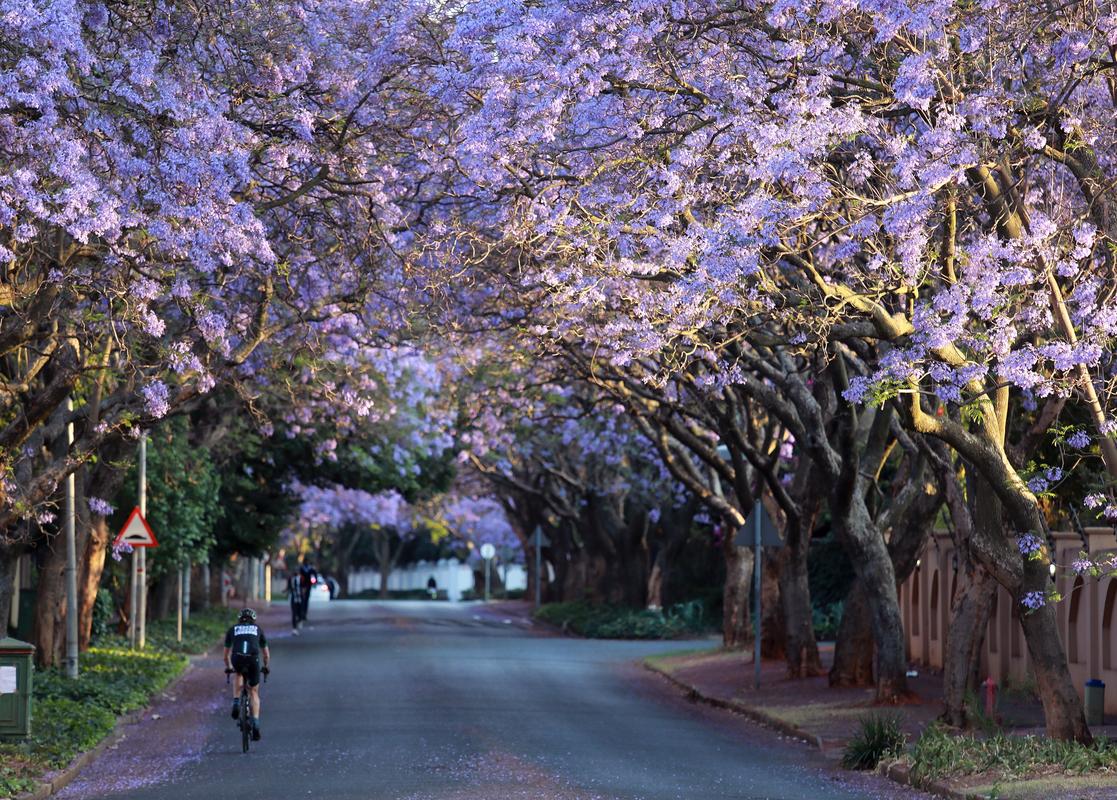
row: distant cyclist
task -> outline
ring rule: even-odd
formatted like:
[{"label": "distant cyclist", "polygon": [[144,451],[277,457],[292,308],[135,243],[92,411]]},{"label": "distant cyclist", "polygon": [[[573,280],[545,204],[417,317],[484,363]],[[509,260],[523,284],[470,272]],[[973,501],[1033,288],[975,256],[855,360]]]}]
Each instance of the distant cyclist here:
[{"label": "distant cyclist", "polygon": [[242,681],[247,680],[250,698],[252,736],[255,741],[260,739],[259,719],[260,713],[259,685],[261,672],[260,658],[263,658],[262,672],[267,673],[269,669],[270,653],[265,634],[257,623],[257,614],[253,609],[245,608],[239,614],[237,623],[227,630],[224,647],[224,658],[226,671],[234,671],[237,675],[233,690],[232,718],[237,719],[239,712],[239,697]]}]

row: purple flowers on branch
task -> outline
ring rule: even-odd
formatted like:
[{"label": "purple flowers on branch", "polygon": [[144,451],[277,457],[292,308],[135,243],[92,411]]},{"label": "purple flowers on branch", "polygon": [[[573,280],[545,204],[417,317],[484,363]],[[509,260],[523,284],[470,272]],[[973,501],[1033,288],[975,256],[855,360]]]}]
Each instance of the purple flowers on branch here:
[{"label": "purple flowers on branch", "polygon": [[1024,533],[1019,537],[1017,542],[1019,551],[1025,558],[1032,559],[1041,557],[1043,546],[1043,541],[1037,536],[1031,533]]},{"label": "purple flowers on branch", "polygon": [[166,416],[169,410],[169,389],[162,381],[154,380],[142,389],[145,413],[156,419]]},{"label": "purple flowers on branch", "polygon": [[108,502],[96,496],[89,496],[87,500],[90,509],[93,513],[103,517],[109,517],[114,511],[114,507]]}]

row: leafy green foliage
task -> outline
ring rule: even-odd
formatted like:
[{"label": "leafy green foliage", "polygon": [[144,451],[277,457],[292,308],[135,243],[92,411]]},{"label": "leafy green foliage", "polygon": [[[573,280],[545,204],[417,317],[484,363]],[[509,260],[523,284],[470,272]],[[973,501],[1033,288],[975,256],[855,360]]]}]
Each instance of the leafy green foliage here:
[{"label": "leafy green foliage", "polygon": [[107,588],[102,587],[98,591],[95,600],[92,617],[91,639],[95,644],[110,634],[113,615],[114,613],[112,592]]},{"label": "leafy green foliage", "polygon": [[912,778],[920,782],[948,777],[992,773],[1009,779],[1052,770],[1074,774],[1084,774],[1088,772],[1117,770],[1117,745],[1104,738],[1098,738],[1090,746],[1038,736],[1017,736],[998,734],[986,738],[953,735],[940,725],[931,725],[919,738],[912,749]]},{"label": "leafy green foliage", "polygon": [[868,770],[873,769],[886,758],[898,756],[902,751],[906,742],[906,737],[901,728],[901,717],[897,714],[872,714],[862,717],[860,730],[846,745],[841,761],[843,768],[855,770]]},{"label": "leafy green foliage", "polygon": [[666,613],[647,609],[634,609],[604,605],[597,605],[584,601],[546,604],[535,613],[535,618],[589,638],[652,639],[673,638],[701,630],[701,621],[695,623],[676,607]]},{"label": "leafy green foliage", "polygon": [[196,614],[184,626],[184,643],[175,642],[175,620],[151,622],[145,651],[131,651],[119,637],[102,636],[99,644],[82,655],[79,677],[73,681],[57,670],[38,671],[34,676],[32,733],[29,752],[23,752],[18,745],[0,745],[0,798],[34,789],[35,777],[46,770],[63,768],[79,754],[94,747],[113,730],[118,716],[145,707],[154,696],[185,670],[188,660],[184,654],[203,652],[216,643],[232,619],[231,611],[222,609]]},{"label": "leafy green foliage", "polygon": [[[148,562],[149,580],[154,582],[186,562],[204,560],[214,543],[213,532],[218,513],[220,478],[207,450],[191,444],[189,422],[186,417],[173,417],[151,431],[147,448],[147,519],[161,545]],[[134,464],[117,499],[117,511],[111,526],[114,530],[123,525],[125,518],[137,504],[137,472]]]},{"label": "leafy green foliage", "polygon": [[815,637],[819,641],[835,641],[840,624],[843,610],[843,602],[832,602],[822,607],[815,606],[812,610],[812,620]]}]

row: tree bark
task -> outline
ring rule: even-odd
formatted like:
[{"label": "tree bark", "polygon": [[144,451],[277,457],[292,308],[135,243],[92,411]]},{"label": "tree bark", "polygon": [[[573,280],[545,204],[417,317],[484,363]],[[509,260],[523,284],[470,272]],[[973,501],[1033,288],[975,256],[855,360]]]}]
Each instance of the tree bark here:
[{"label": "tree bark", "polygon": [[762,658],[776,660],[787,660],[787,628],[781,600],[781,584],[784,559],[775,555],[778,551],[769,547],[762,555],[761,600],[762,604],[761,647]]},{"label": "tree bark", "polygon": [[975,681],[997,585],[995,580],[981,565],[972,565],[964,575],[951,606],[951,624],[946,636],[943,679],[944,689],[944,709],[942,719],[948,724],[959,728],[966,727],[969,721],[966,706],[967,696],[977,692],[979,688]]},{"label": "tree bark", "polygon": [[808,495],[801,504],[796,524],[785,526],[786,544],[781,555],[783,563],[779,578],[780,600],[786,635],[786,651],[787,673],[789,678],[801,678],[818,676],[824,674],[813,627],[813,608],[811,599],[807,558],[811,538],[821,503],[821,494],[813,483],[808,483],[807,490]]},{"label": "tree bark", "polygon": [[661,547],[657,553],[652,565],[651,571],[649,575],[646,593],[647,599],[647,607],[651,609],[663,609],[663,591],[667,560],[665,547]]},{"label": "tree bark", "polygon": [[81,565],[81,579],[79,587],[79,647],[83,652],[90,648],[94,610],[104,568],[110,534],[107,519],[99,515],[89,515],[89,533],[86,539],[85,556]]},{"label": "tree bark", "polygon": [[13,603],[18,603],[19,599],[15,595],[15,577],[21,552],[20,548],[0,543],[0,633],[6,633]]},{"label": "tree bark", "polygon": [[828,675],[829,685],[833,687],[867,687],[873,685],[874,639],[866,596],[860,578],[854,580],[843,606],[842,616],[836,639],[834,661]]},{"label": "tree bark", "polygon": [[65,596],[64,585],[65,551],[59,536],[55,534],[43,542],[44,554],[39,564],[39,577],[36,595],[34,636],[33,640],[36,648],[35,659],[39,668],[50,668],[59,665],[63,653],[65,630]]},{"label": "tree bark", "polygon": [[728,649],[741,649],[752,643],[753,638],[749,610],[754,558],[750,548],[737,547],[732,542],[732,532],[727,532],[723,548],[726,566],[726,577],[723,598],[723,646]]}]

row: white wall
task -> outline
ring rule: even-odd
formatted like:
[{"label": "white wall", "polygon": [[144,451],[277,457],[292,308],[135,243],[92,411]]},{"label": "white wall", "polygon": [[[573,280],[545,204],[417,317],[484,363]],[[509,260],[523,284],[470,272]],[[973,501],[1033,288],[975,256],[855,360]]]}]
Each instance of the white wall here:
[{"label": "white wall", "polygon": [[[439,591],[445,591],[450,601],[460,601],[463,593],[473,588],[473,573],[471,567],[454,559],[435,562],[419,562],[395,569],[389,576],[388,587],[390,591],[426,590],[428,578],[434,577]],[[351,595],[370,590],[378,590],[380,585],[380,574],[376,569],[366,568],[351,572],[349,576],[349,591]],[[507,589],[512,590],[527,590],[527,572],[523,565],[509,565],[507,573]],[[285,591],[285,578],[273,572],[273,596],[281,596]],[[498,576],[504,578],[503,566],[494,563],[494,588]]]}]

